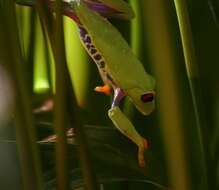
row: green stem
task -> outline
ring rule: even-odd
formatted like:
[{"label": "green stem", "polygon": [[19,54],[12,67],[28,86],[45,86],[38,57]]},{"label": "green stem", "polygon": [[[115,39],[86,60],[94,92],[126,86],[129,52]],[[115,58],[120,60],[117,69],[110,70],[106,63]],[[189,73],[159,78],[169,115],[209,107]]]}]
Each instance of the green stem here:
[{"label": "green stem", "polygon": [[197,63],[196,61],[195,50],[192,37],[191,27],[189,19],[189,14],[187,8],[186,1],[184,0],[174,0],[178,19],[179,27],[181,35],[183,49],[188,80],[189,80],[190,89],[192,97],[194,110],[196,119],[197,129],[199,136],[200,150],[201,148],[202,155],[200,158],[202,165],[202,173],[203,179],[201,180],[204,184],[204,188],[202,189],[207,189],[207,180],[206,159],[206,154],[205,152],[208,148],[203,145],[205,144],[206,146],[208,142],[206,138],[203,137],[204,133],[207,137],[207,133],[205,115],[203,111],[201,87],[199,83],[199,75]]},{"label": "green stem", "polygon": [[[139,1],[133,0],[129,0],[130,4],[132,7],[135,13],[135,17],[131,22],[131,40],[130,44],[133,51],[138,58],[142,57],[141,56],[142,40],[142,32],[141,34],[142,29],[141,25],[142,21],[142,17],[141,12],[140,5]],[[133,118],[134,116],[134,109],[133,105],[130,101],[126,99],[126,100],[124,103],[124,110],[123,110],[125,114],[129,116],[129,118]]]},{"label": "green stem", "polygon": [[168,16],[168,3],[164,0],[148,0],[143,2],[144,14],[146,30],[148,35],[147,42],[149,45],[152,63],[154,67],[154,71],[156,79],[157,93],[156,99],[160,117],[161,128],[163,133],[164,142],[167,162],[168,166],[169,177],[171,185],[171,189],[184,190],[191,190],[191,184],[188,167],[185,142],[184,144],[185,136],[183,126],[183,119],[182,117],[183,113],[181,109],[180,105],[182,98],[179,91],[180,83],[177,72],[174,58],[175,54],[174,48],[172,45],[172,37],[170,34],[169,28],[170,26]]},{"label": "green stem", "polygon": [[16,19],[14,3],[12,0],[0,2],[1,16],[1,30],[1,37],[4,45],[6,43],[10,52],[2,48],[3,50],[2,54],[4,54],[6,63],[9,70],[12,76],[16,93],[15,117],[16,131],[16,138],[18,146],[18,150],[22,172],[23,185],[25,190],[34,189],[36,190],[43,189],[42,171],[39,153],[36,143],[36,137],[35,130],[33,125],[32,110],[32,105],[30,95],[28,90],[28,86],[26,78],[26,74],[24,66],[24,60],[22,56],[19,41]]},{"label": "green stem", "polygon": [[[66,132],[67,120],[67,103],[66,99],[67,93],[67,87],[66,78],[67,74],[65,54],[63,26],[60,1],[57,1],[55,9],[56,11],[56,21],[50,13],[50,12],[44,4],[43,0],[39,0],[36,4],[36,8],[38,12],[43,30],[47,32],[49,40],[50,41],[53,54],[55,61],[55,68],[56,72],[55,81],[55,97],[54,120],[54,125],[57,136],[57,141],[55,151],[56,149],[56,165],[57,181],[57,185],[59,190],[65,190],[70,188],[69,177],[68,173],[67,150]],[[55,29],[55,32],[52,30]]]},{"label": "green stem", "polygon": [[[76,133],[78,142],[78,147],[79,159],[81,163],[82,171],[84,178],[86,189],[91,190],[98,190],[99,186],[97,182],[95,174],[92,167],[88,151],[88,148],[85,134],[84,134],[82,121],[80,118],[80,109],[76,100],[75,93],[74,93],[72,84],[70,82],[70,77],[69,72],[66,73],[67,69],[67,65],[65,63],[65,71],[63,70],[65,74],[66,78],[66,82],[71,85],[69,85],[68,94],[70,96],[68,100],[70,101],[69,106],[71,113],[70,117],[75,119],[74,120],[74,125],[76,129]],[[49,13],[44,10],[45,6],[43,6],[43,2],[42,0],[37,2],[37,8],[41,21],[42,25],[46,28],[51,45],[55,61],[56,62],[58,62],[58,59],[55,48],[55,39],[53,34],[52,27],[54,22],[52,21],[54,20]]]},{"label": "green stem", "polygon": [[67,95],[67,89],[66,76],[67,72],[66,67],[65,49],[64,42],[63,21],[62,14],[61,0],[57,0],[55,8],[56,15],[55,24],[55,36],[54,41],[55,45],[54,50],[54,54],[56,58],[55,60],[56,80],[55,106],[54,113],[54,122],[55,130],[57,135],[56,152],[56,159],[57,181],[57,190],[65,190],[70,189],[69,178],[68,174],[67,149],[66,131],[67,121],[67,103],[66,99]]},{"label": "green stem", "polygon": [[26,27],[30,27],[29,33],[28,44],[28,48],[26,62],[27,66],[26,66],[28,71],[27,76],[28,74],[28,88],[30,93],[32,94],[33,92],[34,81],[33,80],[34,76],[33,78],[34,73],[33,72],[34,64],[34,60],[35,44],[36,40],[35,36],[36,30],[36,14],[34,10],[31,10],[30,14],[28,14],[29,20],[28,24],[26,24]]},{"label": "green stem", "polygon": [[139,57],[141,56],[142,40],[142,17],[141,13],[140,4],[138,1],[134,0],[130,0],[130,3],[135,13],[135,17],[131,22],[131,46],[133,51],[137,57]]}]

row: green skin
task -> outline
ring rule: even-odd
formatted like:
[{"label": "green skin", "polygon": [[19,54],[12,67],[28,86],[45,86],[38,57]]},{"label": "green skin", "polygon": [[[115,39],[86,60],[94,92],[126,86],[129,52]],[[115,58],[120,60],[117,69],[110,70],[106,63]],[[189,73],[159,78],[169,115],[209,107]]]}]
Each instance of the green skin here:
[{"label": "green skin", "polygon": [[[87,51],[96,63],[103,81],[114,89],[114,97],[111,109],[108,112],[109,117],[117,128],[119,130],[138,146],[138,160],[141,167],[145,167],[144,152],[147,147],[147,140],[140,136],[133,125],[125,115],[123,114],[118,105],[123,96],[127,96],[131,99],[135,106],[142,114],[147,115],[151,113],[154,109],[154,99],[155,91],[154,93],[155,81],[152,76],[145,72],[144,68],[141,62],[136,58],[131,49],[116,28],[104,18],[97,13],[88,8],[85,4],[86,3],[92,2],[92,0],[62,0],[70,5],[67,9],[72,8],[80,20],[81,24],[78,24],[80,29],[84,29],[86,33],[85,37],[81,36],[82,43]],[[122,0],[100,0],[98,1],[117,11],[110,16],[112,16],[121,19],[131,19],[134,17],[134,13],[130,6]],[[34,6],[37,0],[16,0],[16,2],[25,5]],[[96,59],[94,54],[90,50],[94,47],[96,51],[101,57],[101,61]],[[149,95],[153,97],[148,101],[142,101],[142,95]],[[87,48],[87,35],[90,39],[92,48]],[[103,67],[101,63],[105,63]],[[49,1],[53,3],[53,0]]]},{"label": "green skin", "polygon": [[[85,28],[89,35],[93,44],[98,52],[101,56],[105,63],[104,68],[99,68],[99,70],[104,82],[110,85],[114,90],[114,94],[116,89],[121,89],[124,94],[129,97],[136,107],[142,114],[147,115],[151,113],[154,109],[154,100],[147,102],[143,102],[141,99],[141,95],[149,93],[154,94],[155,81],[152,76],[147,73],[146,72],[142,64],[136,57],[133,53],[131,49],[116,28],[109,22],[104,18],[97,13],[89,9],[84,3],[80,2],[76,3],[74,1],[73,6],[77,16],[80,18],[81,25]],[[126,116],[125,116],[117,105],[114,105],[108,112],[109,117],[117,128],[125,135],[135,143],[139,147],[138,156],[139,166],[144,167],[145,165],[144,156],[144,152],[147,147],[147,141],[142,137],[138,133],[133,125]],[[104,76],[107,74],[111,76],[111,81],[104,80]],[[127,16],[122,15],[122,18],[130,18],[134,15],[132,13],[125,15]],[[89,54],[92,56],[87,48],[86,48]],[[105,1],[109,4],[110,0]],[[110,2],[116,2],[114,0]],[[123,15],[125,10],[123,9]],[[121,1],[116,0],[117,2]]]}]

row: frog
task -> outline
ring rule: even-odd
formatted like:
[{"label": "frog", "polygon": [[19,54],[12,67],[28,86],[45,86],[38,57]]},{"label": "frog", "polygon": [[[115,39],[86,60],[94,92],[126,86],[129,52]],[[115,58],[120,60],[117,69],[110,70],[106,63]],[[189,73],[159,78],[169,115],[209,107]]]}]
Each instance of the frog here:
[{"label": "frog", "polygon": [[74,10],[80,21],[78,24],[80,36],[83,45],[96,64],[104,84],[103,86],[97,86],[94,90],[108,95],[113,93],[113,98],[111,107],[108,111],[108,115],[117,129],[135,143],[138,147],[138,162],[141,167],[145,167],[144,153],[147,148],[148,150],[148,141],[137,132],[134,126],[131,122],[121,110],[119,104],[124,97],[128,97],[142,114],[149,115],[154,110],[155,104],[155,79],[145,71],[143,65],[134,54],[128,44],[117,29],[106,19],[97,12],[93,11],[83,2],[80,1],[73,4]]},{"label": "frog", "polygon": [[[103,86],[98,86],[94,89],[96,92],[103,93],[107,95],[113,95],[111,107],[108,111],[108,115],[115,127],[124,135],[137,145],[138,149],[138,154],[137,158],[140,167],[145,167],[144,151],[148,149],[149,145],[148,140],[140,135],[128,117],[124,114],[120,108],[121,101],[126,97],[128,97],[134,105],[138,111],[144,115],[148,115],[152,113],[155,107],[155,80],[153,76],[146,72],[144,66],[134,54],[131,48],[121,34],[107,19],[111,17],[128,20],[134,18],[134,13],[130,5],[122,0],[63,0],[63,15],[70,17],[78,26],[79,34],[80,39],[84,47],[97,66],[98,70],[103,82]],[[50,9],[54,11],[54,1],[50,0],[44,0]]]}]

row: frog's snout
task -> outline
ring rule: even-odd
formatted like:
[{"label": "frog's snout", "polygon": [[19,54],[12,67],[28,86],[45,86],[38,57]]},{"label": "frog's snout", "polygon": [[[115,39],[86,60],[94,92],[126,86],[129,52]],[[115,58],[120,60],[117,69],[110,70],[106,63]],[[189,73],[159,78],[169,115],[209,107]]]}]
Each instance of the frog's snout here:
[{"label": "frog's snout", "polygon": [[136,104],[135,104],[137,109],[144,115],[149,115],[154,111],[155,107],[155,101],[150,102],[146,103],[140,105],[140,106]]},{"label": "frog's snout", "polygon": [[142,114],[146,116],[149,115],[155,110],[155,106],[154,105],[151,109],[146,112],[145,111],[141,111]]}]

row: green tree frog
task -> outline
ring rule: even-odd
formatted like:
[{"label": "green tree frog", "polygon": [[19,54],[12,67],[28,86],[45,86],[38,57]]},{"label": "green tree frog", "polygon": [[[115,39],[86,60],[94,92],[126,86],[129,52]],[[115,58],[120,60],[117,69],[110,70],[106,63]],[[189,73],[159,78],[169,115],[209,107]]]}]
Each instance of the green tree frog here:
[{"label": "green tree frog", "polygon": [[152,76],[145,72],[145,70],[141,62],[136,57],[127,43],[123,38],[116,28],[111,25],[106,19],[90,9],[81,1],[72,4],[77,17],[79,20],[78,25],[80,32],[80,36],[82,43],[89,54],[93,59],[97,65],[101,76],[105,85],[102,87],[96,87],[95,90],[109,94],[113,88],[114,95],[111,108],[107,113],[114,124],[121,132],[135,143],[138,147],[138,160],[141,167],[145,166],[144,155],[144,151],[148,148],[148,143],[146,139],[139,135],[132,123],[129,120],[122,112],[119,107],[120,102],[125,96],[129,97],[136,107],[142,114],[147,115],[153,111],[154,107],[154,98],[155,94],[154,89],[155,85],[155,81]]},{"label": "green tree frog", "polygon": [[[95,88],[95,91],[107,94],[113,93],[113,99],[111,108],[108,112],[108,115],[117,129],[135,143],[138,147],[138,162],[141,167],[145,167],[144,152],[148,147],[148,143],[146,139],[139,135],[134,126],[119,108],[119,103],[125,96],[129,97],[135,106],[142,114],[147,115],[151,113],[154,109],[155,99],[155,81],[153,77],[146,72],[141,62],[136,57],[127,43],[116,28],[105,18],[108,17],[115,17],[123,19],[131,19],[135,15],[129,5],[122,0],[63,0],[63,14],[73,19],[78,24],[80,38],[83,45],[96,64],[105,86],[99,86]],[[53,9],[54,1],[50,1],[46,0],[50,8]]]}]

